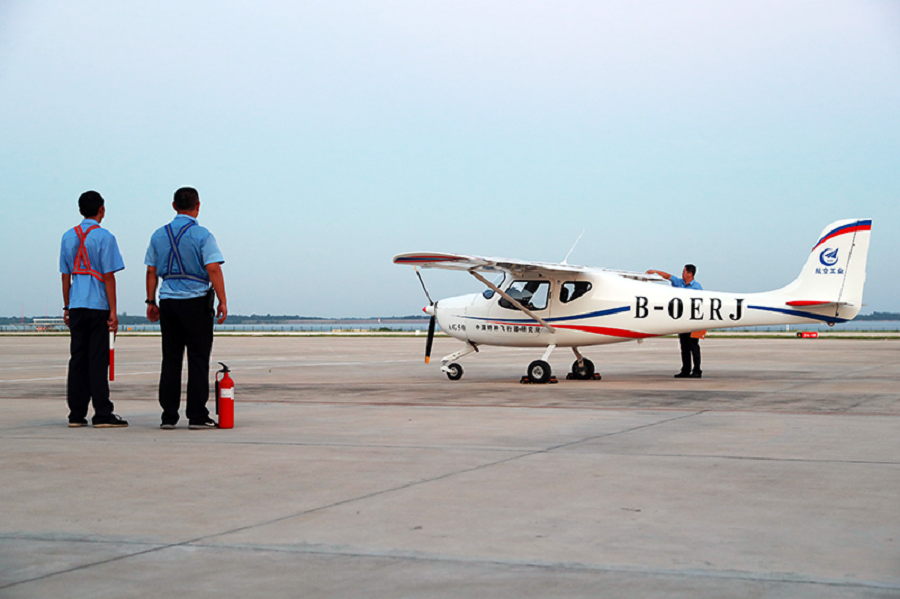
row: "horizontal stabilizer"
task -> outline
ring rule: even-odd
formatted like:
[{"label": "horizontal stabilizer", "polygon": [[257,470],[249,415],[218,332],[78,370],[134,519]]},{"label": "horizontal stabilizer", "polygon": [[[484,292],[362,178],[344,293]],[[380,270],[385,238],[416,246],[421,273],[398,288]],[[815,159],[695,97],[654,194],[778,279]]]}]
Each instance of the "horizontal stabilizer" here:
[{"label": "horizontal stabilizer", "polygon": [[827,307],[848,306],[852,306],[852,304],[845,302],[815,301],[816,300],[795,300],[786,302],[786,305],[796,307]]}]

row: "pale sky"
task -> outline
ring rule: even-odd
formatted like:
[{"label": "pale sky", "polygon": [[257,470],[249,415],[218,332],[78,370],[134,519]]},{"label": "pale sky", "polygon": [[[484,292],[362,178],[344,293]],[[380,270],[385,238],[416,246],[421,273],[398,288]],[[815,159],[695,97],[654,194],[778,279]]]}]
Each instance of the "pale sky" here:
[{"label": "pale sky", "polygon": [[[437,251],[560,262],[584,230],[569,263],[630,270],[660,269],[678,273],[686,261],[698,265],[698,279],[706,289],[747,292],[779,288],[795,278],[822,228],[838,218],[873,218],[864,311],[900,311],[900,287],[893,263],[900,247],[900,2],[884,1],[554,1],[268,1],[248,2],[0,0],[0,199],[6,219],[0,242],[0,316],[58,316],[62,304],[58,259],[60,236],[80,221],[76,201],[82,191],[96,189],[107,199],[106,227],[116,235],[127,267],[118,276],[119,312],[144,313],[144,255],[151,232],[172,219],[171,196],[179,186],[195,186],[201,194],[200,222],[214,232],[224,255],[230,312],[362,317],[418,314],[425,300],[412,269],[391,264],[395,253]],[[423,272],[434,298],[480,290],[480,284],[465,273]]]}]

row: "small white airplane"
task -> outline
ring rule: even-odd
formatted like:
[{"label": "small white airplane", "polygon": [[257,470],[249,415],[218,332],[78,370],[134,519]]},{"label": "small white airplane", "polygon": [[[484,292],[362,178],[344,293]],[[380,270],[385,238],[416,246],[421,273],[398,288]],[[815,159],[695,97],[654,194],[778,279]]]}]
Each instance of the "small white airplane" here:
[{"label": "small white airplane", "polygon": [[[542,358],[528,365],[526,382],[543,383],[551,381],[550,355],[556,347],[571,347],[576,358],[569,377],[584,380],[594,379],[595,367],[578,348],[718,328],[824,322],[831,325],[852,320],[861,308],[871,227],[871,219],[853,219],[834,222],[822,231],[797,279],[781,289],[759,293],[731,293],[674,287],[659,275],[568,265],[440,253],[406,253],[393,257],[396,264],[467,271],[488,287],[482,294],[469,294],[433,302],[425,289],[430,305],[423,309],[431,318],[426,346],[426,364],[430,359],[436,321],[447,334],[464,342],[466,347],[441,359],[441,369],[452,380],[460,380],[464,371],[456,361],[486,345],[545,348]],[[503,273],[503,280],[494,285],[482,273]]]}]

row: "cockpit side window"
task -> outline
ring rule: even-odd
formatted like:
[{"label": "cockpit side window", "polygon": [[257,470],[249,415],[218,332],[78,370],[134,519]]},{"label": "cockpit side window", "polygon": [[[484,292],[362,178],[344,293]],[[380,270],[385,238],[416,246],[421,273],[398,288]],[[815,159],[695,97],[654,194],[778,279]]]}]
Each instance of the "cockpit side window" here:
[{"label": "cockpit side window", "polygon": [[[550,286],[548,281],[514,281],[505,291],[509,295],[529,310],[536,311],[545,309],[548,303]],[[506,298],[501,298],[499,302],[500,306],[507,309],[518,310],[515,306],[510,303]]]},{"label": "cockpit side window", "polygon": [[562,285],[560,291],[560,301],[563,303],[568,303],[581,297],[587,293],[592,287],[591,282],[585,281],[578,281],[574,282],[567,282]]}]

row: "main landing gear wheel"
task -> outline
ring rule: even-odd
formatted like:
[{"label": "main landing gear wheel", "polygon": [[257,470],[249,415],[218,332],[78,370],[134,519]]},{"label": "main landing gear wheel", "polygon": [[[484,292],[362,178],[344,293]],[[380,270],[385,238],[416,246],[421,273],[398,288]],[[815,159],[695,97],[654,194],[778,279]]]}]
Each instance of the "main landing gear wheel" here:
[{"label": "main landing gear wheel", "polygon": [[456,381],[460,379],[463,375],[463,370],[462,366],[456,363],[452,363],[447,366],[447,370],[446,374],[451,381]]},{"label": "main landing gear wheel", "polygon": [[584,357],[583,362],[583,366],[579,367],[579,363],[577,360],[573,363],[571,373],[576,380],[590,380],[594,377],[595,370],[594,363],[590,360]]},{"label": "main landing gear wheel", "polygon": [[527,373],[528,377],[532,383],[542,384],[550,382],[551,377],[551,368],[549,364],[542,360],[535,360],[528,366]]}]

